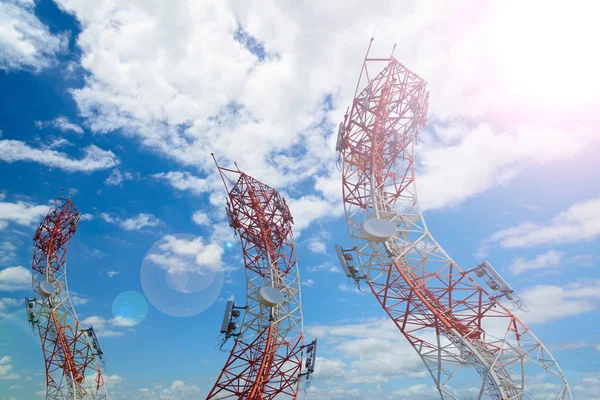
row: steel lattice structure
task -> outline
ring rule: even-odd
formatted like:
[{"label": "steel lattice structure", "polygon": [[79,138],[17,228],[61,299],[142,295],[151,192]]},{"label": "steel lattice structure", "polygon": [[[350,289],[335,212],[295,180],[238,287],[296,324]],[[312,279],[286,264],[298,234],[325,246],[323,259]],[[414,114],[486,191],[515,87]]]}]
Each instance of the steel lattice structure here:
[{"label": "steel lattice structure", "polygon": [[[299,275],[292,235],[293,219],[285,201],[276,190],[247,175],[238,169],[234,170],[223,168],[217,165],[228,193],[227,210],[231,225],[237,232],[243,251],[246,275],[246,310],[242,324],[228,359],[207,399],[296,399],[301,374],[304,343]],[[283,294],[283,300],[274,307],[263,306],[257,294],[262,287],[271,287]]]},{"label": "steel lattice structure", "polygon": [[45,361],[46,383],[46,399],[92,400],[107,400],[108,396],[101,371],[98,358],[102,354],[92,327],[84,330],[78,319],[69,296],[67,285],[66,262],[67,246],[77,227],[80,215],[79,211],[69,199],[58,198],[37,230],[34,239],[34,253],[32,265],[32,284],[34,295],[33,300],[25,299],[30,323],[37,325]]},{"label": "steel lattice structure", "polygon": [[[476,279],[486,274],[483,266],[467,271],[462,270],[435,240],[429,232],[421,211],[415,187],[414,150],[419,130],[426,122],[428,95],[425,81],[391,56],[387,58],[369,58],[369,45],[351,108],[340,127],[337,149],[341,156],[343,197],[347,224],[354,247],[343,252],[339,259],[353,260],[352,254],[356,254],[360,268],[348,273],[358,282],[363,278],[385,311],[419,355],[430,373],[442,399],[458,399],[457,388],[473,370],[479,374],[478,399],[525,399],[542,398],[572,399],[571,391],[562,370],[544,345],[500,300],[510,300],[512,291],[504,290],[490,278],[487,283],[492,289],[484,289]],[[365,223],[372,220],[384,227],[392,227],[388,236],[381,240],[366,240]]]}]

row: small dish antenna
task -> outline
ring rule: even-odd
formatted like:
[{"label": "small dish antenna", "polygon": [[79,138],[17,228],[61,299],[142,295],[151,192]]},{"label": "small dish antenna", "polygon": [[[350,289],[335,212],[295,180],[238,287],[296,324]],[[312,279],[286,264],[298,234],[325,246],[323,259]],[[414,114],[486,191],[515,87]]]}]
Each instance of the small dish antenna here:
[{"label": "small dish antenna", "polygon": [[396,232],[396,226],[391,222],[387,220],[376,218],[370,218],[363,222],[360,228],[360,231],[364,238],[372,242],[383,242],[388,240],[393,237]]}]

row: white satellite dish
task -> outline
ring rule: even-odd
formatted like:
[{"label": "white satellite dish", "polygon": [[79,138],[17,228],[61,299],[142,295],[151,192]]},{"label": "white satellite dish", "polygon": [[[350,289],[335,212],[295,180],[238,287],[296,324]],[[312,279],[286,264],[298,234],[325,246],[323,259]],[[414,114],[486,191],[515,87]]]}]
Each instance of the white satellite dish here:
[{"label": "white satellite dish", "polygon": [[45,297],[49,297],[55,294],[55,288],[53,284],[46,280],[45,280],[40,283],[39,287],[41,294]]},{"label": "white satellite dish", "polygon": [[370,218],[363,222],[360,228],[360,231],[364,238],[370,241],[375,242],[381,242],[389,240],[396,232],[396,226],[392,222],[382,219],[374,218]]},{"label": "white satellite dish", "polygon": [[270,286],[262,286],[257,293],[257,298],[260,303],[268,307],[274,307],[281,303],[284,299],[284,295],[278,290]]}]

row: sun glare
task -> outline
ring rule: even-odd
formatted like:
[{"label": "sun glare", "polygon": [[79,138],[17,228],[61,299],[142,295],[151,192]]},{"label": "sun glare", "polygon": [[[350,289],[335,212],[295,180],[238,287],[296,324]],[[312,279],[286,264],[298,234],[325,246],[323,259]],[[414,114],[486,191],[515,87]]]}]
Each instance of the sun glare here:
[{"label": "sun glare", "polygon": [[597,50],[597,41],[600,36],[600,26],[597,22],[597,16],[600,11],[600,4],[592,1],[567,1],[507,0],[496,3],[481,26],[487,39],[490,66],[502,81],[496,82],[512,94],[521,97],[517,100],[548,107],[588,108],[600,100],[600,56]]}]

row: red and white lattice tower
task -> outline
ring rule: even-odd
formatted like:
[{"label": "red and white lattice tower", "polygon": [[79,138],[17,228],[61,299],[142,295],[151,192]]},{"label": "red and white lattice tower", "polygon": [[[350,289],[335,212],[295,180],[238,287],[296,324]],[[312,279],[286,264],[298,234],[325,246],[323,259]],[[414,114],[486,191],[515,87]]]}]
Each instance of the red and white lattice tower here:
[{"label": "red and white lattice tower", "polygon": [[[300,377],[306,374],[302,372],[303,351],[308,348],[304,344],[299,275],[292,235],[293,218],[285,201],[276,190],[258,181],[239,170],[222,168],[216,164],[228,192],[227,211],[229,222],[238,235],[243,251],[246,275],[246,301],[244,318],[239,331],[231,332],[238,328],[235,324],[221,331],[237,338],[226,363],[207,399],[295,399],[298,392]],[[225,323],[231,314],[232,309],[228,308]]]},{"label": "red and white lattice tower", "polygon": [[[354,246],[349,249],[336,248],[345,273],[357,282],[364,280],[388,315],[419,355],[430,373],[442,399],[459,399],[461,386],[475,382],[477,399],[572,399],[568,383],[560,367],[540,340],[505,305],[519,303],[512,290],[486,261],[467,271],[460,268],[434,239],[428,230],[419,205],[415,188],[414,153],[419,128],[426,124],[428,95],[425,81],[391,56],[387,58],[370,58],[367,50],[351,109],[340,126],[337,146],[342,164],[342,182],[346,221]],[[358,260],[358,268],[354,263],[354,254]]]},{"label": "red and white lattice tower", "polygon": [[32,282],[34,299],[25,298],[28,318],[33,327],[37,324],[45,361],[46,385],[46,399],[59,400],[104,400],[108,399],[103,376],[100,369],[99,361],[103,355],[92,327],[84,329],[78,319],[69,296],[67,285],[66,262],[67,246],[77,227],[80,214],[70,199],[58,198],[37,230],[34,239],[34,253],[32,265]]}]

